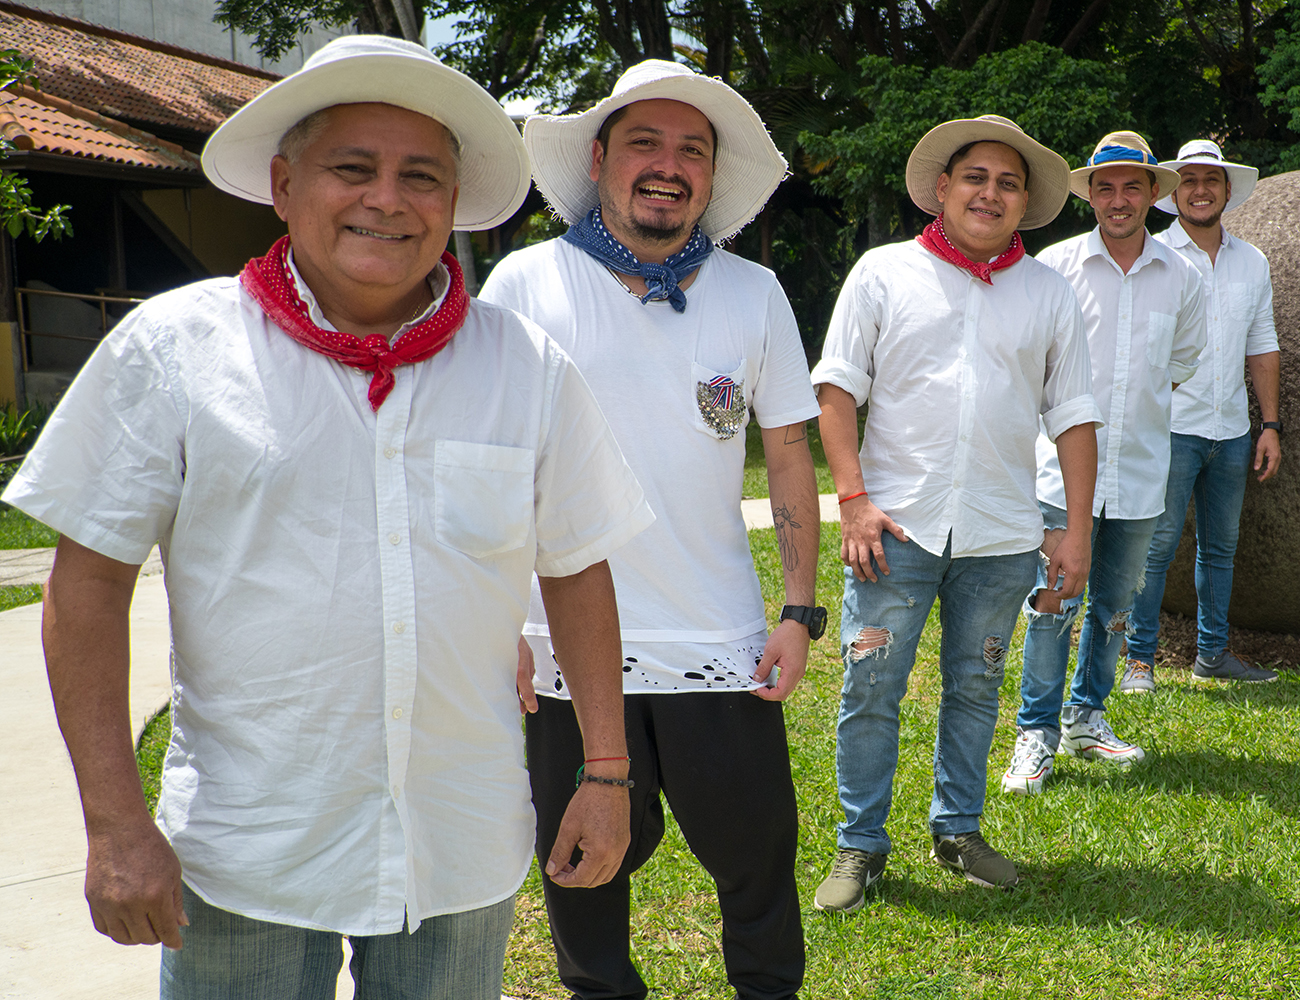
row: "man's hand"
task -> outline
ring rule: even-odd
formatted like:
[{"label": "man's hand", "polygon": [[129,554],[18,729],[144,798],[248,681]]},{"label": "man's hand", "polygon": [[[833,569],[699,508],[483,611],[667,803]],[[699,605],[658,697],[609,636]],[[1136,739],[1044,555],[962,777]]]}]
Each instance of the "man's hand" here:
[{"label": "man's hand", "polygon": [[1280,440],[1277,431],[1271,428],[1262,429],[1256,444],[1253,469],[1258,473],[1257,480],[1263,482],[1273,477],[1276,473],[1280,464]]},{"label": "man's hand", "polygon": [[[630,842],[629,799],[628,789],[585,781],[576,791],[565,812],[552,850],[545,867],[546,873],[557,885],[568,887],[594,887],[608,882],[618,871]],[[575,847],[582,850],[582,859],[576,867],[570,862]]]},{"label": "man's hand", "polygon": [[173,950],[183,947],[179,927],[189,925],[182,903],[182,877],[181,866],[172,848],[151,820],[132,828],[105,833],[88,833],[88,856],[85,892],[95,929],[122,945],[162,943]]},{"label": "man's hand", "polygon": [[531,648],[526,639],[521,635],[518,645],[518,659],[516,681],[517,694],[521,715],[538,712],[538,702],[533,681],[535,674],[535,663]]},{"label": "man's hand", "polygon": [[[1047,573],[1048,591],[1058,599],[1057,613],[1059,613],[1059,601],[1070,599],[1081,594],[1086,584],[1090,568],[1091,550],[1091,531],[1081,529],[1071,532],[1068,528],[1063,532],[1050,532],[1059,538],[1059,542],[1052,551],[1048,552],[1048,541],[1044,542],[1044,551],[1049,560]],[[1060,579],[1060,589],[1056,587]]]},{"label": "man's hand", "polygon": [[892,534],[901,542],[908,541],[903,529],[871,502],[867,496],[861,496],[840,505],[842,539],[841,552],[842,561],[853,570],[857,580],[876,582],[878,578],[872,566],[873,558],[881,574],[888,575],[890,571],[884,555],[882,536],[886,531]]},{"label": "man's hand", "polygon": [[776,686],[764,685],[752,691],[754,695],[769,701],[782,701],[789,697],[805,674],[810,642],[806,626],[791,619],[780,622],[767,641],[762,656],[753,676],[756,681],[766,682],[774,666],[779,669]]}]

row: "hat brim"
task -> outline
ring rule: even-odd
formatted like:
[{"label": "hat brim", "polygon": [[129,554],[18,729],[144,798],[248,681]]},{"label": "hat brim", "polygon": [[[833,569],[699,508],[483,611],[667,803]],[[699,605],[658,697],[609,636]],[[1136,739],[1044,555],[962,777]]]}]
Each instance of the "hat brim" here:
[{"label": "hat brim", "polygon": [[517,127],[497,101],[468,77],[430,58],[398,51],[346,54],[300,71],[274,84],[228,119],[210,138],[201,157],[206,176],[221,190],[252,202],[272,204],[270,165],[285,131],[310,114],[339,104],[384,103],[431,117],[446,126],[460,141],[459,195],[453,227],[459,230],[489,229],[506,221],[520,207],[529,189],[530,168]]},{"label": "hat brim", "polygon": [[1027,209],[1017,229],[1030,230],[1046,226],[1056,218],[1068,197],[1068,163],[1058,154],[1037,142],[1018,128],[985,119],[950,120],[933,128],[917,143],[908,159],[906,177],[908,192],[914,203],[925,212],[937,216],[944,210],[936,194],[937,181],[954,153],[967,144],[977,142],[998,142],[1010,146],[1023,156],[1029,168]]},{"label": "hat brim", "polygon": [[[1231,184],[1232,193],[1223,211],[1232,210],[1246,201],[1252,193],[1258,180],[1259,172],[1257,168],[1245,165],[1211,160],[1203,158],[1194,158],[1183,160],[1162,161],[1161,166],[1177,171],[1184,166],[1215,166],[1222,167]],[[1163,196],[1155,203],[1155,207],[1171,215],[1179,216],[1179,211],[1173,200],[1172,189],[1167,195]]]},{"label": "hat brim", "polygon": [[574,224],[599,203],[597,184],[590,179],[593,143],[605,119],[618,109],[639,101],[661,99],[678,101],[696,108],[709,119],[717,134],[717,158],[714,166],[712,197],[698,224],[714,242],[732,238],[758,214],[786,175],[787,165],[757,114],[745,99],[720,80],[691,73],[668,76],[641,84],[607,98],[585,112],[574,115],[534,115],[525,122],[524,143],[533,165],[533,180],[554,211],[569,224]]},{"label": "hat brim", "polygon": [[1070,172],[1070,192],[1090,204],[1089,181],[1090,176],[1097,171],[1113,167],[1138,167],[1149,171],[1154,174],[1161,191],[1172,191],[1181,180],[1177,172],[1156,164],[1146,164],[1125,160],[1114,160],[1099,165],[1080,167]]}]

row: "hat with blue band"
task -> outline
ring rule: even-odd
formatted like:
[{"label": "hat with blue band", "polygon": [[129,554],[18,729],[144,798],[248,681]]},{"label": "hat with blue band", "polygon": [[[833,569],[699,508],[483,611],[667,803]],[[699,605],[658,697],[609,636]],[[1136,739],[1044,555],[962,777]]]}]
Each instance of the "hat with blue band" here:
[{"label": "hat with blue band", "polygon": [[1070,191],[1086,201],[1090,201],[1089,180],[1097,170],[1115,166],[1136,166],[1143,167],[1154,175],[1162,195],[1172,192],[1180,181],[1177,172],[1161,165],[1151,150],[1149,144],[1137,133],[1129,131],[1117,131],[1109,134],[1100,141],[1085,165],[1070,172]]}]

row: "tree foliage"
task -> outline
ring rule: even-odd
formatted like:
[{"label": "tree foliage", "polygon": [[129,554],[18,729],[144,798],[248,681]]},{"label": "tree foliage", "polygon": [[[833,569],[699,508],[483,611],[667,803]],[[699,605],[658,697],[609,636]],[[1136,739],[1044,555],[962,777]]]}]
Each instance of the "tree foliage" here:
[{"label": "tree foliage", "polygon": [[[30,188],[26,179],[6,171],[0,171],[0,223],[11,238],[17,238],[24,233],[39,242],[48,235],[58,240],[64,233],[72,235],[72,226],[66,215],[71,207],[67,205],[56,205],[46,210],[36,209],[32,204]],[[33,84],[31,60],[23,58],[17,50],[0,50],[0,92],[15,84]],[[0,160],[15,147],[10,140],[0,134]]]},{"label": "tree foliage", "polygon": [[[1261,99],[1262,103],[1288,115],[1287,128],[1300,138],[1300,6],[1287,11],[1287,27],[1276,29],[1274,46],[1266,52],[1266,59],[1259,69],[1259,78],[1266,84]],[[1279,160],[1281,167],[1286,170],[1300,169],[1300,140],[1282,151]]]}]

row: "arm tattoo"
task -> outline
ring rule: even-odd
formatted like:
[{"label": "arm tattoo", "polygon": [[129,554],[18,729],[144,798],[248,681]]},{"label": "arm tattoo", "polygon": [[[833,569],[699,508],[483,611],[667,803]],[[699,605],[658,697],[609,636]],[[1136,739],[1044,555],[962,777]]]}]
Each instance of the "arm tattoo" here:
[{"label": "arm tattoo", "polygon": [[783,504],[773,509],[775,533],[777,537],[778,545],[783,567],[787,572],[791,572],[799,566],[799,556],[793,534],[794,530],[801,528],[800,523],[794,520],[794,509],[788,508]]},{"label": "arm tattoo", "polygon": [[807,439],[806,428],[806,424],[799,424],[795,425],[787,425],[783,445],[790,445],[802,442]]}]

